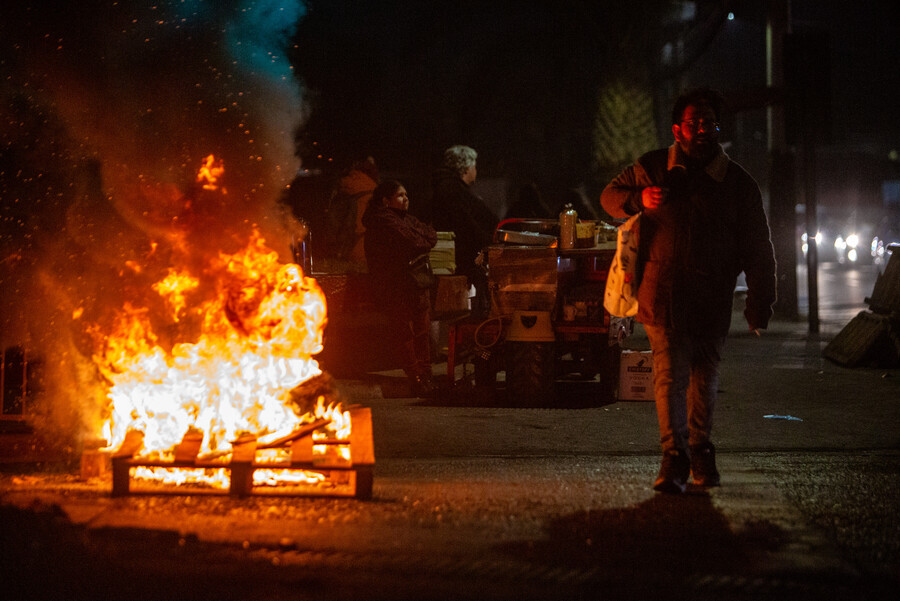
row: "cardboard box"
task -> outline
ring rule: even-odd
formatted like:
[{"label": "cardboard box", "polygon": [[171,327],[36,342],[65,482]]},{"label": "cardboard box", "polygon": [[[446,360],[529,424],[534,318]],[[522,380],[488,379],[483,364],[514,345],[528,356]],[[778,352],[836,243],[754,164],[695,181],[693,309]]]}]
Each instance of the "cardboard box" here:
[{"label": "cardboard box", "polygon": [[432,291],[432,320],[440,320],[470,310],[469,288],[467,276],[436,275],[436,284]]},{"label": "cardboard box", "polygon": [[641,351],[623,350],[621,353],[618,401],[654,401],[652,357],[651,351]]}]

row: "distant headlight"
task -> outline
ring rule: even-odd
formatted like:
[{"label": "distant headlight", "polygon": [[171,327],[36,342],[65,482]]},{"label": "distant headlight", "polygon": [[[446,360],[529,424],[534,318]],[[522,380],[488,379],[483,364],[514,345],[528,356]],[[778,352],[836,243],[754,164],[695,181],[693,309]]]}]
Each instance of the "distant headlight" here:
[{"label": "distant headlight", "polygon": [[[821,243],[822,241],[823,236],[821,232],[820,231],[816,234],[815,238],[817,245]],[[808,236],[806,232],[801,233],[801,239],[803,243],[806,243],[808,239]]]},{"label": "distant headlight", "polygon": [[848,247],[856,249],[859,243],[859,238],[857,234],[850,234],[846,239],[846,243]]},{"label": "distant headlight", "polygon": [[846,241],[840,236],[839,236],[835,239],[834,246],[837,250],[844,250],[848,245],[847,241]]}]

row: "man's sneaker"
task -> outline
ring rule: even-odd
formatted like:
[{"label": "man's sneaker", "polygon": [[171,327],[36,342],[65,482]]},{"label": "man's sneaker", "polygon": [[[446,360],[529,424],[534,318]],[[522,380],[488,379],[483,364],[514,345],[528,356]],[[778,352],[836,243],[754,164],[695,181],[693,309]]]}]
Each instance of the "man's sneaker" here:
[{"label": "man's sneaker", "polygon": [[694,484],[705,487],[714,487],[720,485],[720,475],[716,468],[715,455],[715,448],[712,443],[708,442],[701,445],[691,447],[691,455],[690,459],[692,476]]},{"label": "man's sneaker", "polygon": [[686,452],[678,449],[668,450],[663,456],[659,473],[653,487],[655,491],[666,493],[675,494],[683,493],[686,489],[687,482],[690,472],[690,461]]}]

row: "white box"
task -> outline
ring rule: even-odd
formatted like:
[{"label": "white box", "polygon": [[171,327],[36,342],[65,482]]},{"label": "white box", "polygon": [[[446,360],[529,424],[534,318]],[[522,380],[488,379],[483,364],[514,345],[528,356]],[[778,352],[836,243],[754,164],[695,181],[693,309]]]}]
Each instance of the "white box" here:
[{"label": "white box", "polygon": [[618,401],[654,401],[652,351],[641,351],[623,350],[621,353]]}]

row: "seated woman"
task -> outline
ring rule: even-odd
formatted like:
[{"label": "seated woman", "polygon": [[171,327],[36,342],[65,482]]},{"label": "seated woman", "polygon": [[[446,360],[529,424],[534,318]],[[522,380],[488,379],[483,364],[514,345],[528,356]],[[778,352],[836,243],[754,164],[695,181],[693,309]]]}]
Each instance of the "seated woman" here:
[{"label": "seated woman", "polygon": [[376,282],[374,287],[377,303],[385,313],[398,321],[397,333],[401,338],[404,354],[404,368],[415,396],[423,397],[433,395],[432,372],[430,350],[430,306],[429,291],[418,288],[408,273],[408,266],[411,260],[435,247],[437,239],[436,230],[408,213],[409,200],[404,186],[396,180],[387,180],[376,186],[363,219],[365,230],[364,248],[368,270]]}]

